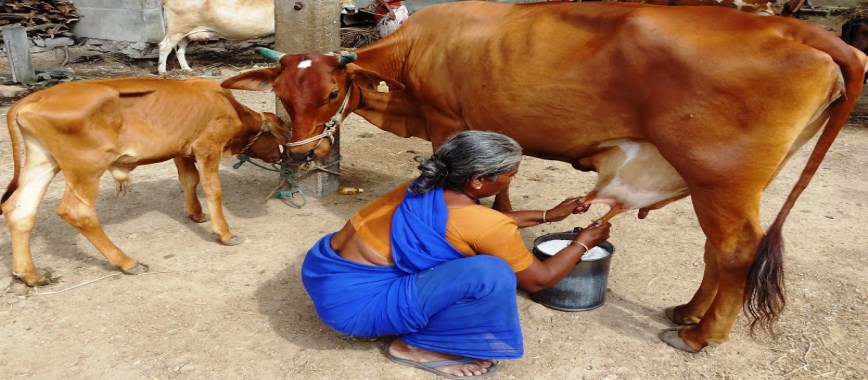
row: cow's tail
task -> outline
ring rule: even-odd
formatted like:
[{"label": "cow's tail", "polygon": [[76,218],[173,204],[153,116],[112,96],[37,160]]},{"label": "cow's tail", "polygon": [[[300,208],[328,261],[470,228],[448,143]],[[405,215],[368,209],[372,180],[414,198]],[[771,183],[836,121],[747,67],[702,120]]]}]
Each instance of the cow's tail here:
[{"label": "cow's tail", "polygon": [[[19,177],[21,169],[21,132],[18,126],[17,119],[18,111],[26,104],[23,102],[18,102],[9,109],[6,116],[7,127],[9,131],[11,146],[12,144],[13,176],[5,192],[0,199],[0,206],[17,190],[18,186]],[[0,216],[3,212],[1,206],[0,208]]]},{"label": "cow's tail", "polygon": [[840,68],[844,81],[844,95],[830,105],[829,119],[818,140],[798,180],[769,229],[760,241],[756,257],[749,271],[744,296],[744,311],[751,320],[750,330],[751,336],[759,326],[771,335],[775,335],[774,326],[786,303],[783,266],[784,244],[782,232],[783,225],[795,202],[802,192],[808,185],[832,144],[844,126],[861,93],[865,73],[866,57],[830,34],[835,39],[825,38],[825,34],[804,40],[805,43],[830,55]]}]

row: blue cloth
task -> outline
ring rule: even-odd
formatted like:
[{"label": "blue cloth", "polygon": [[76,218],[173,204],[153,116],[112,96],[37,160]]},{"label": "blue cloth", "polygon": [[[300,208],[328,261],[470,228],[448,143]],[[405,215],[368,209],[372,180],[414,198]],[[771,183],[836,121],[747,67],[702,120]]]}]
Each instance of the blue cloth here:
[{"label": "blue cloth", "polygon": [[[398,247],[402,265],[386,266],[363,265],[342,258],[330,246],[332,233],[321,239],[308,251],[302,266],[302,281],[324,323],[339,332],[355,337],[370,337],[397,335],[408,344],[434,351],[484,359],[513,359],[523,356],[523,344],[515,297],[516,279],[510,266],[497,257],[482,255],[466,257],[445,241],[445,225],[448,213],[441,190],[420,196],[409,194],[396,213],[393,223],[393,250]],[[396,226],[398,238],[394,239]]]},{"label": "blue cloth", "polygon": [[446,225],[448,214],[442,188],[437,188],[421,195],[408,191],[403,202],[399,206],[394,214],[391,226],[391,246],[393,259],[396,267],[406,273],[414,273],[431,268],[443,262],[466,257],[458,251],[445,239]]}]

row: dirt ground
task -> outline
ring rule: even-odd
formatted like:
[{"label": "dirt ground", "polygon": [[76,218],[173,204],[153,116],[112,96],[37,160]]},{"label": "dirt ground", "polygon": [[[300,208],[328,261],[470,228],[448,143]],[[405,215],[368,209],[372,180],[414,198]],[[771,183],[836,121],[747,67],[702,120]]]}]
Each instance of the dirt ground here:
[{"label": "dirt ground", "polygon": [[[246,238],[246,243],[228,248],[217,243],[206,225],[193,224],[184,217],[182,194],[171,162],[141,167],[132,173],[133,189],[118,197],[111,176],[105,175],[97,208],[107,234],[130,255],[151,266],[151,273],[137,276],[119,275],[86,240],[54,214],[63,188],[62,174],[54,180],[40,209],[32,244],[36,265],[62,277],[58,284],[30,289],[11,278],[11,248],[6,230],[0,237],[0,285],[0,370],[7,378],[136,379],[319,379],[341,377],[361,379],[436,378],[428,373],[392,364],[381,353],[389,339],[363,340],[346,338],[329,330],[319,320],[298,278],[304,252],[321,236],[339,228],[359,207],[415,174],[414,156],[431,152],[427,141],[404,139],[381,131],[353,114],[342,127],[341,185],[363,188],[364,193],[311,199],[300,210],[268,197],[277,182],[276,174],[247,164],[234,170],[235,158],[224,158],[221,170],[226,215],[233,232]],[[865,379],[868,375],[868,235],[868,127],[857,119],[842,132],[813,181],[800,198],[785,227],[788,304],[779,324],[781,337],[749,337],[744,316],[735,324],[730,342],[698,354],[680,353],[658,340],[657,333],[668,326],[662,308],[688,301],[701,279],[704,239],[687,198],[639,220],[633,214],[616,217],[610,240],[615,247],[605,305],[587,312],[561,312],[541,306],[522,293],[517,296],[525,339],[525,358],[504,363],[496,379],[815,379]],[[516,208],[547,209],[566,197],[587,193],[594,185],[595,175],[576,171],[561,163],[527,157],[511,191]],[[109,56],[96,56],[71,64],[78,79],[154,75],[154,62],[133,62]],[[171,76],[201,75],[220,80],[261,60],[239,51],[228,55],[188,55],[194,73],[172,72]],[[766,191],[762,211],[763,223],[769,225],[808,157],[805,148]],[[528,246],[540,235],[586,225],[606,210],[600,206],[561,222],[524,229],[523,236]],[[258,111],[273,111],[275,102],[271,93],[235,92],[240,101]],[[12,175],[9,135],[0,132],[0,182],[4,187]],[[55,61],[47,53],[35,61],[48,67]],[[87,54],[75,50],[73,59]],[[5,117],[8,101],[0,110]]]}]

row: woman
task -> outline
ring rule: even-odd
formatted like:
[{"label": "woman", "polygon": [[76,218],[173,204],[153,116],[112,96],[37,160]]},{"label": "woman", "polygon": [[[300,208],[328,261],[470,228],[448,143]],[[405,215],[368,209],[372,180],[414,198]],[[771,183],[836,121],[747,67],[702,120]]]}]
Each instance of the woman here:
[{"label": "woman", "polygon": [[515,295],[516,287],[529,292],[535,292],[555,284],[570,272],[588,249],[604,241],[609,235],[609,223],[596,223],[583,230],[572,243],[549,259],[541,262],[529,252],[519,234],[518,228],[562,220],[571,214],[585,211],[581,198],[568,198],[552,209],[504,213],[479,205],[479,199],[492,196],[507,188],[518,170],[522,157],[521,148],[513,139],[493,132],[465,131],[452,136],[428,159],[417,158],[421,174],[416,179],[406,182],[362,208],[339,232],[325,236],[307,253],[302,269],[302,279],[319,315],[328,326],[342,333],[356,337],[398,336],[387,349],[387,355],[393,362],[423,369],[447,378],[477,378],[491,375],[498,369],[494,359],[514,359],[523,356],[523,346]]}]

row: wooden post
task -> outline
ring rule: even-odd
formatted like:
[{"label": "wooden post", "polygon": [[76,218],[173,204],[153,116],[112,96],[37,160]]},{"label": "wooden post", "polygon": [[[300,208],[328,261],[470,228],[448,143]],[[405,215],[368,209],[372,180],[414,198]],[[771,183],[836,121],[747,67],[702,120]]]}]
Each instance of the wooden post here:
[{"label": "wooden post", "polygon": [[[309,0],[275,0],[275,49],[284,53],[293,54],[315,52],[320,53],[333,52],[340,49],[340,9],[337,1]],[[318,198],[334,193],[340,185],[340,176],[322,171],[317,171],[298,180],[305,194]],[[318,164],[335,173],[340,173],[339,134],[336,134],[333,148],[330,154]],[[284,120],[289,120],[287,113],[278,100],[276,104],[276,113]]]},{"label": "wooden post", "polygon": [[9,62],[13,81],[19,83],[28,84],[36,82],[37,78],[33,67],[30,52],[30,44],[24,27],[18,26],[2,30],[2,34]]}]

